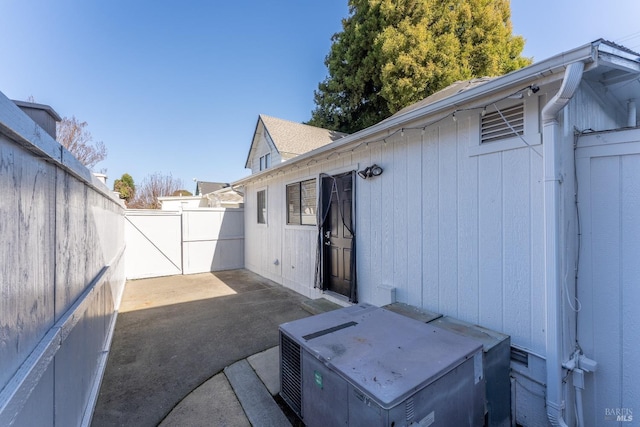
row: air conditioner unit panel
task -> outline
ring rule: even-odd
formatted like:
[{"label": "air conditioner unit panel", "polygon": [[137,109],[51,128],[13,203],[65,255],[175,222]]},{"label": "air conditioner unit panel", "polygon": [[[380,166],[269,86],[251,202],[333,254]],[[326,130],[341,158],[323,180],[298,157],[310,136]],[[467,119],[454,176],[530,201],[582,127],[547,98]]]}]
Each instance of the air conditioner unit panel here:
[{"label": "air conditioner unit panel", "polygon": [[314,335],[318,336],[324,334],[328,334],[336,331],[333,329],[342,327],[346,328],[348,324],[365,315],[380,310],[376,307],[368,304],[359,304],[337,310],[331,311],[305,318],[300,319],[280,325],[280,329],[284,331],[293,338],[305,341],[312,339]]},{"label": "air conditioner unit panel", "polygon": [[[415,321],[384,309],[371,310],[369,305],[365,310],[346,311],[347,316],[326,316],[327,318],[334,317],[334,322],[320,322],[320,329],[315,332],[304,331],[304,336],[311,338],[304,340],[303,348],[308,351],[358,387],[370,394],[379,406],[388,409],[396,405],[414,391],[432,382],[482,349],[481,345],[457,334],[423,323]],[[324,316],[336,312],[330,312],[316,317]],[[328,330],[333,332],[322,333]]]},{"label": "air conditioner unit panel", "polygon": [[[307,425],[344,425],[345,413],[349,425],[407,425],[421,422],[425,425],[456,425],[455,420],[467,420],[458,425],[476,425],[482,423],[484,402],[484,385],[482,358],[482,345],[476,341],[430,325],[366,304],[354,306],[280,325],[281,339],[295,341],[301,349],[302,418]],[[297,384],[298,378],[293,374],[291,384]],[[430,420],[436,415],[445,422]]]},{"label": "air conditioner unit panel", "polygon": [[[368,399],[366,394],[351,385],[349,392],[349,426],[353,427],[427,425],[431,427],[444,426],[483,426],[483,393],[484,381],[474,385],[473,376],[473,361],[469,360],[394,407],[386,410],[378,406],[372,401]],[[332,425],[328,423],[324,426]]]},{"label": "air conditioner unit panel", "polygon": [[307,385],[304,390],[304,397],[302,412],[302,419],[308,427],[347,426],[349,421],[348,406],[344,404],[348,399],[348,383],[336,373],[327,367],[320,361],[312,357],[304,357],[303,362],[303,382]]}]

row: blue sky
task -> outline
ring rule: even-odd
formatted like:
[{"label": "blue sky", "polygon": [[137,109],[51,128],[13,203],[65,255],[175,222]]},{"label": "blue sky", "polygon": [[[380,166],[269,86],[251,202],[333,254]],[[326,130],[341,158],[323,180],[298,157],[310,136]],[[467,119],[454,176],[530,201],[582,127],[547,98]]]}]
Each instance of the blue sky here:
[{"label": "blue sky", "polygon": [[[24,100],[33,95],[36,102],[50,105],[62,116],[73,116],[87,122],[94,139],[103,141],[108,149],[108,158],[96,166],[96,170],[107,168],[109,186],[126,171],[139,183],[151,173],[171,174],[182,180],[186,189],[194,191],[193,177],[204,181],[233,181],[249,174],[243,167],[259,113],[299,122],[309,119],[313,105],[313,91],[326,75],[324,59],[330,48],[332,34],[341,30],[341,19],[348,14],[347,0],[288,0],[217,2],[210,1],[128,0],[89,1],[84,0],[0,0],[0,91],[10,98]],[[524,54],[541,60],[602,37],[640,51],[640,3],[636,0],[614,0],[607,2],[588,0],[513,0],[511,5],[514,33],[524,36],[527,41]]]}]

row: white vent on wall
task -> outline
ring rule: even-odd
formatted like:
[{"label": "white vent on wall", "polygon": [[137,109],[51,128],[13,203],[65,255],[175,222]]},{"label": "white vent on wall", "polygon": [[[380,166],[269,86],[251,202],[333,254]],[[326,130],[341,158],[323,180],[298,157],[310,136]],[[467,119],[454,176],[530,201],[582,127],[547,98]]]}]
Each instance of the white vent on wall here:
[{"label": "white vent on wall", "polygon": [[488,112],[482,117],[481,128],[481,143],[487,143],[511,138],[523,135],[524,131],[524,104],[520,104],[505,108],[498,111]]}]

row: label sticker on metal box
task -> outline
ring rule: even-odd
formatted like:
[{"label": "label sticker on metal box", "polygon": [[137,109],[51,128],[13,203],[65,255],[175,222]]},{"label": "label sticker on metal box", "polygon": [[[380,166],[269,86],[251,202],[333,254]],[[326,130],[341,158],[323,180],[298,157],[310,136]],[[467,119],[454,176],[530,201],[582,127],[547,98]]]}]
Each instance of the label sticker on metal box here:
[{"label": "label sticker on metal box", "polygon": [[315,370],[314,371],[314,376],[315,382],[318,387],[322,389],[323,387],[323,379],[322,375],[319,371]]},{"label": "label sticker on metal box", "polygon": [[430,412],[426,417],[421,420],[420,419],[419,426],[422,427],[427,427],[432,425],[435,421],[435,411]]}]

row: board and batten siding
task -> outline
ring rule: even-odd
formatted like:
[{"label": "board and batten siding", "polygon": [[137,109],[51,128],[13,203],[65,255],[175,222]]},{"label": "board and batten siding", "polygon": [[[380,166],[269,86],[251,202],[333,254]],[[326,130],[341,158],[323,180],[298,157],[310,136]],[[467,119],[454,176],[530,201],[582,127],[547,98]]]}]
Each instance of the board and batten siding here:
[{"label": "board and batten siding", "polygon": [[[399,131],[382,142],[373,143],[347,154],[335,155],[284,174],[278,174],[247,185],[245,205],[246,231],[245,259],[247,268],[308,296],[319,295],[313,287],[317,232],[315,227],[286,226],[285,186],[289,183],[317,177],[321,172],[334,173],[360,169],[375,163],[385,170],[380,177],[364,180],[357,178],[355,182],[359,301],[374,302],[378,285],[395,287],[398,301],[455,317],[509,334],[514,344],[544,355],[545,346],[544,318],[542,183],[542,157],[528,147],[475,155],[468,148],[478,144],[479,114],[459,114],[458,121],[448,120],[427,128],[423,135],[420,129],[407,129],[402,136]],[[256,192],[267,189],[267,224],[257,224]]]},{"label": "board and batten siding", "polygon": [[[481,325],[510,335],[513,344],[541,356],[546,353],[545,328],[543,163],[539,109],[558,89],[556,82],[543,89],[535,96],[525,97],[525,142],[518,139],[480,144],[480,110],[459,112],[455,121],[449,117],[433,125],[418,120],[399,133],[393,129],[350,152],[312,160],[286,173],[276,172],[246,186],[246,267],[308,296],[320,295],[313,287],[316,250],[316,229],[312,227],[286,225],[285,187],[289,183],[318,177],[320,173],[338,173],[378,164],[385,170],[380,177],[355,180],[358,292],[360,301],[376,302],[379,285],[394,287],[398,301]],[[570,279],[574,270],[577,234],[574,203],[573,150],[574,129],[605,129],[620,127],[625,115],[587,82],[560,115],[560,156],[562,160],[562,265]],[[256,224],[256,190],[267,190],[268,221],[266,225]],[[513,104],[514,100],[506,100],[498,106]]]},{"label": "board and batten siding", "polygon": [[608,408],[620,408],[630,416],[640,400],[640,369],[637,362],[637,340],[640,323],[638,308],[640,301],[638,254],[640,250],[640,224],[637,219],[640,208],[640,132],[637,128],[624,131],[583,136],[580,140],[577,154],[578,174],[581,184],[579,191],[580,210],[583,235],[578,292],[581,310],[578,314],[578,339],[586,354],[598,362],[598,368],[595,374],[586,376],[585,419],[603,419]]},{"label": "board and batten siding", "polygon": [[386,144],[377,144],[359,159],[363,165],[377,163],[385,169],[379,179],[357,180],[358,271],[360,300],[374,301],[377,284],[395,287],[397,300],[510,334],[513,343],[542,354],[545,348],[544,317],[542,193],[542,158],[527,147],[479,155],[469,155],[468,147],[478,142],[477,118],[460,116],[456,122],[449,120],[429,129],[422,135],[420,130],[407,130],[388,139]]},{"label": "board and batten siding", "polygon": [[[560,90],[560,81],[541,78],[538,94],[524,97],[524,141],[519,138],[480,144],[481,100],[475,100],[476,110],[465,110],[466,105],[457,105],[456,118],[418,117],[401,128],[386,129],[355,143],[351,152],[318,154],[291,168],[266,174],[247,184],[246,220],[255,223],[255,190],[265,188],[269,191],[269,224],[261,228],[253,226],[246,229],[247,267],[308,296],[321,295],[313,286],[315,254],[315,230],[286,226],[285,185],[291,182],[378,165],[384,169],[382,176],[355,180],[358,295],[361,302],[381,301],[380,287],[394,287],[396,300],[509,334],[512,345],[528,352],[528,364],[513,362],[516,421],[526,426],[548,425],[545,406],[546,360],[546,315],[544,195],[545,180],[559,181],[558,263],[562,290],[561,356],[565,361],[575,349],[576,328],[588,358],[593,356],[599,364],[597,376],[587,376],[589,390],[584,399],[597,405],[596,413],[589,409],[589,419],[603,414],[603,404],[631,405],[638,388],[627,387],[625,373],[634,371],[630,336],[637,325],[632,314],[637,293],[621,277],[638,273],[625,250],[635,245],[623,239],[638,233],[631,218],[637,203],[637,186],[630,172],[638,163],[637,150],[623,158],[588,160],[585,149],[576,158],[592,168],[576,184],[574,147],[581,134],[627,127],[627,108],[589,80],[584,80],[570,102],[557,114],[556,153],[559,165],[558,176],[544,176],[541,108]],[[575,285],[580,233],[576,207],[576,190],[583,193],[581,203],[598,203],[582,225],[599,228],[582,242],[582,264],[595,254],[592,242],[604,241],[597,249],[600,258],[606,255],[622,266],[619,272],[606,263],[599,271],[604,276],[585,288]],[[595,213],[611,214],[617,221],[595,220]],[[272,260],[277,254],[280,265],[266,265],[261,250]],[[586,283],[590,272],[581,264],[578,272]],[[506,94],[498,106],[509,106],[515,102]],[[600,285],[608,276],[614,284],[610,289]],[[625,249],[619,252],[603,250],[616,244]],[[572,402],[573,388],[568,386],[566,402]],[[584,309],[575,315],[576,296]],[[618,187],[628,198],[606,189]],[[600,198],[586,199],[595,188]],[[632,397],[621,396],[628,388]],[[606,186],[602,177],[611,178]]]}]

